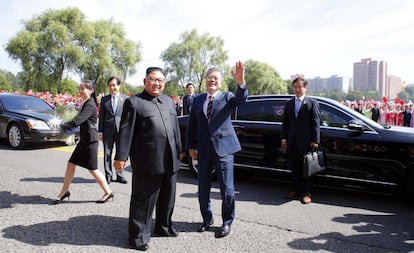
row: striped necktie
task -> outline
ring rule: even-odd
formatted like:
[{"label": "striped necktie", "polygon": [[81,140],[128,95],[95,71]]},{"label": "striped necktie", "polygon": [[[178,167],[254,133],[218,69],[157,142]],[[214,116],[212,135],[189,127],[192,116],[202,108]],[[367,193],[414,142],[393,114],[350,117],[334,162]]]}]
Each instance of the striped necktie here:
[{"label": "striped necktie", "polygon": [[210,119],[212,111],[212,106],[214,97],[210,95],[209,97],[209,101],[207,107],[207,118]]}]

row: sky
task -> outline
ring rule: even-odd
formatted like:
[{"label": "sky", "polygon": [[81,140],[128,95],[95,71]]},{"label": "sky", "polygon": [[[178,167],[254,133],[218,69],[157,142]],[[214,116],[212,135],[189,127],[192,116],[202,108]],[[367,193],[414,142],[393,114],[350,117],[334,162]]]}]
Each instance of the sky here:
[{"label": "sky", "polygon": [[160,57],[161,53],[172,43],[179,41],[179,35],[194,28],[201,34],[207,33],[211,36],[218,36],[224,39],[224,48],[228,53],[229,59],[227,63],[233,65],[238,60],[245,61],[250,59],[266,63],[278,71],[282,78],[289,79],[291,75],[301,73],[307,78],[326,77],[333,75],[352,77],[353,62],[358,62],[363,58],[386,61],[388,65],[388,73],[400,77],[407,83],[414,83],[414,1],[404,0],[349,0],[345,1],[321,0],[298,0],[294,1],[262,0],[211,0],[207,1],[185,0],[140,0],[136,1],[82,0],[37,0],[0,0],[0,6],[2,10],[2,22],[0,28],[0,68],[16,73],[22,70],[19,61],[12,60],[4,49],[9,40],[19,31],[23,29],[22,21],[30,19],[49,9],[60,9],[70,7],[78,7],[90,21],[112,19],[118,23],[122,23],[129,39],[140,42],[142,46],[142,61],[137,64],[137,73],[127,78],[126,82],[136,85],[141,84],[148,66],[165,66]]}]

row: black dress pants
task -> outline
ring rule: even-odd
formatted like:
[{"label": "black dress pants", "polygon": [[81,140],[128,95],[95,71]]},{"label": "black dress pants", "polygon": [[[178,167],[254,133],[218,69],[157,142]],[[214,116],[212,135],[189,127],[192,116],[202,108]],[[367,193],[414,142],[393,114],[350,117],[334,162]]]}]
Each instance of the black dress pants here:
[{"label": "black dress pants", "polygon": [[163,231],[168,232],[168,230],[172,225],[171,217],[172,217],[175,201],[176,187],[177,173],[169,174],[159,174],[137,175],[133,176],[133,190],[130,203],[129,228],[129,242],[131,246],[140,246],[148,243],[150,239],[152,223],[151,222],[152,214],[156,205],[156,222],[155,227],[157,231]]}]

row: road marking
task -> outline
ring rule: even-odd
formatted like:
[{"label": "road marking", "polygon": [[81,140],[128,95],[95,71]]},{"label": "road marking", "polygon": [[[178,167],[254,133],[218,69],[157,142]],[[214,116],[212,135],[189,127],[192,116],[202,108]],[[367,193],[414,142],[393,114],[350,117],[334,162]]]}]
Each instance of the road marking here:
[{"label": "road marking", "polygon": [[[56,147],[51,149],[54,150],[66,152],[72,153],[74,150],[76,146],[64,146],[60,147]],[[104,157],[104,153],[101,151],[98,152],[98,157]]]}]

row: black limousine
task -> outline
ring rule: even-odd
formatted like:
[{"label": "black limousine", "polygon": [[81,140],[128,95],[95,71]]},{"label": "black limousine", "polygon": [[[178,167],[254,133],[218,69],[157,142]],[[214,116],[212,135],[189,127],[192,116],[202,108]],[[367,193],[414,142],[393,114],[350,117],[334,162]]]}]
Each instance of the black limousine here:
[{"label": "black limousine", "polygon": [[[325,152],[327,163],[327,170],[317,176],[316,181],[336,186],[349,186],[359,188],[384,188],[388,192],[408,193],[410,196],[414,196],[414,128],[391,126],[383,126],[350,109],[338,102],[331,99],[320,97],[312,97],[319,101],[321,113],[321,146]],[[275,171],[274,175],[291,173],[286,168],[286,152],[280,147],[281,140],[280,135],[282,127],[282,121],[285,104],[294,95],[264,95],[260,96],[249,96],[246,102],[237,108],[232,116],[232,123],[243,149],[235,155],[235,168]],[[185,144],[185,135],[188,116],[180,116],[179,120],[183,142]],[[197,161],[192,161],[188,155],[184,162],[194,171],[197,172]]]},{"label": "black limousine", "polygon": [[[0,94],[0,138],[5,138],[11,147],[17,149],[23,148],[29,143],[52,142],[66,142],[69,137],[67,133],[61,129],[60,125],[63,121],[58,115],[57,110],[44,101],[38,98],[30,96],[10,94]],[[77,139],[78,134],[78,130],[74,128],[75,139]]]}]

